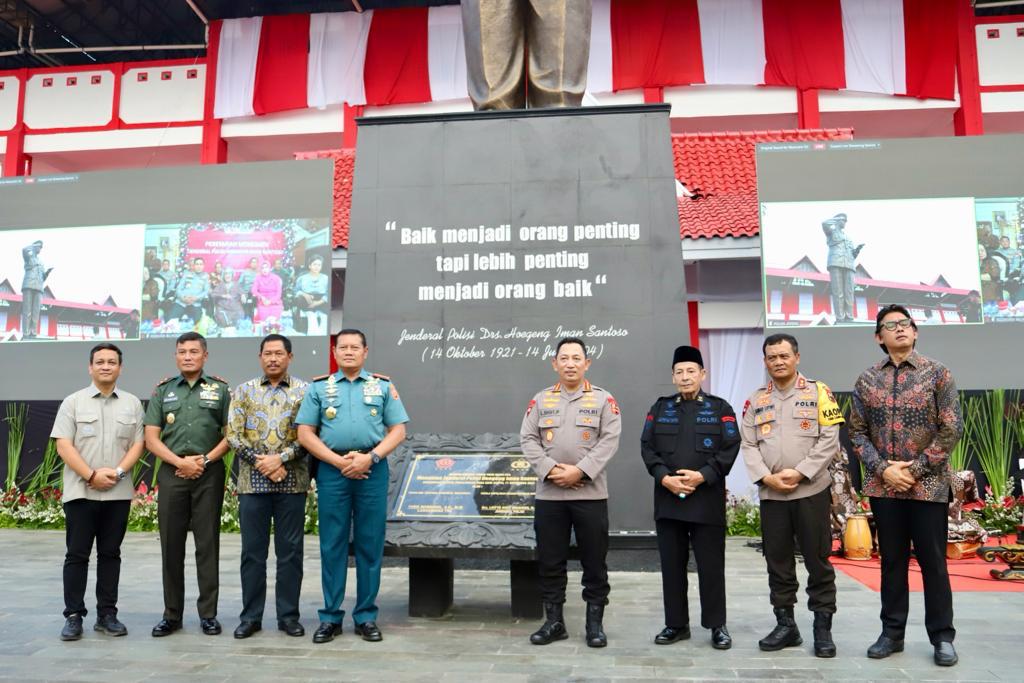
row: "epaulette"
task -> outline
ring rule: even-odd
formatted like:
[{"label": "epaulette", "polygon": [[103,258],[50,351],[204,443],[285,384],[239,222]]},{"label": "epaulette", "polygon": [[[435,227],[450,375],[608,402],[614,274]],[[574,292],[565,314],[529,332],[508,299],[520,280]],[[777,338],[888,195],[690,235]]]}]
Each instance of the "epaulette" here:
[{"label": "epaulette", "polygon": [[369,374],[372,374],[370,375],[378,379],[386,381],[390,381],[391,379],[389,376],[374,372]]},{"label": "epaulette", "polygon": [[331,376],[332,373],[329,373],[318,376],[311,378],[311,382],[321,381],[326,379]]},{"label": "epaulette", "polygon": [[218,381],[227,385],[228,381],[220,376],[214,375],[210,374],[212,375],[207,375],[210,377]]},{"label": "epaulette", "polygon": [[177,377],[177,375],[173,376],[169,376],[164,378],[158,382],[157,383],[154,387],[158,387],[164,384]]}]

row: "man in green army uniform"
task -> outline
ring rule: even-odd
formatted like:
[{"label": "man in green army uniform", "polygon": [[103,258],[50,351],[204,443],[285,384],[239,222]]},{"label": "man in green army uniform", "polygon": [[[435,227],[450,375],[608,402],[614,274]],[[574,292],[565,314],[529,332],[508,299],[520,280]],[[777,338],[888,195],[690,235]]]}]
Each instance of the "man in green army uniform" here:
[{"label": "man in green army uniform", "polygon": [[164,462],[158,473],[158,516],[162,555],[162,571],[165,607],[163,618],[152,630],[153,637],[166,636],[181,628],[184,605],[184,567],[187,532],[191,527],[194,537],[199,593],[197,604],[202,630],[207,635],[218,635],[222,628],[216,618],[219,586],[219,532],[225,480],[224,454],[229,450],[223,431],[229,417],[230,391],[224,379],[203,372],[208,353],[205,337],[195,332],[185,332],[176,341],[176,361],[180,374],[161,381],[151,396],[144,419],[146,448]]},{"label": "man in green army uniform", "polygon": [[363,367],[368,353],[365,336],[360,330],[343,329],[337,335],[333,352],[340,371],[316,379],[308,388],[295,419],[299,443],[320,461],[316,477],[319,515],[322,583],[324,607],[319,610],[320,624],[313,638],[313,643],[328,643],[341,633],[344,611],[340,608],[345,596],[349,541],[351,537],[356,562],[357,596],[352,614],[357,635],[370,642],[382,641],[382,634],[376,623],[378,594],[385,537],[389,472],[387,456],[405,440],[407,416],[395,385],[387,377],[367,372]]}]

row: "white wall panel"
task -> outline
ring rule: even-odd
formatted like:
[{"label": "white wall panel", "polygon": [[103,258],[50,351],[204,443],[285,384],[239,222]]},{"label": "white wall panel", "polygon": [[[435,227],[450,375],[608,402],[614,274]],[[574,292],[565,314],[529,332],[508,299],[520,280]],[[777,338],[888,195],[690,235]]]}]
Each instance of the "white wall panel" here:
[{"label": "white wall panel", "polygon": [[[1018,30],[1024,31],[1024,22],[1017,23],[983,24],[976,26],[977,49],[980,83],[984,86],[1024,84],[1024,36],[1018,36]],[[988,38],[989,31],[998,31],[998,37]]]},{"label": "white wall panel", "polygon": [[113,113],[114,73],[103,68],[92,71],[54,72],[38,73],[30,76],[26,88],[24,123],[32,129],[44,129],[107,125],[112,121]]},{"label": "white wall panel", "polygon": [[20,83],[18,79],[13,76],[0,76],[0,84],[2,84],[2,89],[0,89],[0,131],[4,131],[9,130],[15,126],[17,122],[17,108],[20,89]]},{"label": "white wall panel", "polygon": [[203,119],[206,68],[204,64],[187,65],[132,68],[124,73],[121,89],[120,119],[127,124],[157,123],[173,121],[197,121]]}]

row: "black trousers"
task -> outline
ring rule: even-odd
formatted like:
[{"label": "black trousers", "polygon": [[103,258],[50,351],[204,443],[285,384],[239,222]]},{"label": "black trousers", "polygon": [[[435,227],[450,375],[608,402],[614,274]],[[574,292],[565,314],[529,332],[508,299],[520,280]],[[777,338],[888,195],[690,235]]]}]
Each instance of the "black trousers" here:
[{"label": "black trousers", "polygon": [[162,573],[165,609],[163,618],[175,621],[182,620],[184,605],[184,569],[187,535],[190,528],[193,534],[199,593],[197,607],[200,618],[216,618],[219,589],[219,532],[225,480],[225,469],[222,459],[209,463],[202,476],[192,481],[175,476],[175,467],[164,465],[159,472],[158,518],[162,555]]},{"label": "black trousers", "polygon": [[687,566],[689,559],[689,549],[692,542],[697,568],[701,609],[701,625],[706,628],[714,628],[726,624],[725,554],[725,527],[670,519],[656,519],[656,529],[662,576],[665,625],[676,628],[689,627]]},{"label": "black trousers", "polygon": [[607,604],[610,590],[606,559],[608,548],[609,525],[607,500],[586,500],[564,501],[536,500],[534,518],[541,592],[543,602],[563,604],[566,598],[567,569],[571,535],[574,531],[583,571],[582,583],[583,587],[582,596],[585,602],[603,605]]},{"label": "black trousers", "polygon": [[63,582],[65,609],[63,613],[65,617],[77,614],[83,617],[88,613],[84,603],[88,572],[88,567],[94,540],[97,548],[96,596],[98,616],[116,615],[121,561],[120,547],[126,532],[131,500],[100,501],[77,499],[64,504],[66,523],[66,544],[67,548],[63,570]]},{"label": "black trousers", "polygon": [[788,501],[760,500],[763,547],[769,578],[770,600],[773,607],[791,607],[796,604],[799,586],[796,573],[794,537],[798,542],[808,574],[807,587],[808,609],[814,612],[836,613],[835,572],[829,560],[832,545],[830,512],[831,492],[827,489],[808,497]]},{"label": "black trousers", "polygon": [[239,618],[243,621],[262,622],[266,596],[266,568],[272,522],[274,530],[274,547],[277,564],[275,590],[276,611],[278,622],[299,620],[299,599],[303,573],[303,548],[306,494],[267,493],[262,494],[245,494],[240,496],[241,558],[240,566],[243,608]]},{"label": "black trousers", "polygon": [[911,542],[922,573],[925,607],[925,626],[931,643],[953,642],[954,638],[952,595],[946,561],[948,505],[944,503],[872,497],[871,506],[877,529],[879,552],[881,559],[881,618],[884,634],[894,639],[903,639],[909,610],[908,572]]}]

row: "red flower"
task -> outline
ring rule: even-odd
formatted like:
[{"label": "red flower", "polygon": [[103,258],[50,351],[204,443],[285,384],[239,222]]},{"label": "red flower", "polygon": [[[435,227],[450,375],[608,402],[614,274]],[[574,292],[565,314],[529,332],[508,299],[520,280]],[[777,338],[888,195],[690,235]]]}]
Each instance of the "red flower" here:
[{"label": "red flower", "polygon": [[1005,496],[1002,502],[1002,506],[1007,509],[1015,507],[1016,501],[1012,496]]},{"label": "red flower", "polygon": [[148,487],[144,481],[141,481],[135,493],[142,495],[146,495],[148,492]]},{"label": "red flower", "polygon": [[979,510],[984,508],[984,503],[980,501],[972,501],[963,505],[963,510],[974,511]]}]

